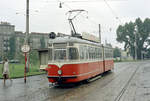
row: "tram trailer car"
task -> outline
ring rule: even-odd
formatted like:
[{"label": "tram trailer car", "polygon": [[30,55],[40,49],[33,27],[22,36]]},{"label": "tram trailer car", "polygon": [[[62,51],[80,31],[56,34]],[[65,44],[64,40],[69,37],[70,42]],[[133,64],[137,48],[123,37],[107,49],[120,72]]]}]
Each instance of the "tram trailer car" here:
[{"label": "tram trailer car", "polygon": [[98,75],[111,70],[114,68],[113,57],[113,49],[110,47],[105,47],[101,45],[100,44],[100,43],[93,42],[86,40],[74,37],[56,37],[55,39],[51,39],[48,44],[48,49],[39,50],[40,62],[41,65],[40,68],[44,69],[47,71],[47,75],[49,82],[54,83],[72,83],[79,82],[85,80],[87,80]]}]

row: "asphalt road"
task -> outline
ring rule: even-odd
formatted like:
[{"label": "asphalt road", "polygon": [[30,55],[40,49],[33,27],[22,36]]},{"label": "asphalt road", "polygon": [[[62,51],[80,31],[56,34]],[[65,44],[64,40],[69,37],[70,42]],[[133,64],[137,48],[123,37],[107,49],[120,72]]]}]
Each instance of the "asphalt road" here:
[{"label": "asphalt road", "polygon": [[99,79],[90,83],[82,84],[81,83],[76,86],[72,87],[63,88],[51,86],[49,88],[48,81],[45,75],[35,76],[27,78],[27,82],[25,85],[23,79],[13,79],[13,80],[12,84],[9,80],[6,82],[6,86],[3,85],[3,80],[0,80],[0,101],[150,101],[150,61],[141,61],[137,62],[133,62],[115,63],[115,68],[113,72],[110,72],[105,74]]}]

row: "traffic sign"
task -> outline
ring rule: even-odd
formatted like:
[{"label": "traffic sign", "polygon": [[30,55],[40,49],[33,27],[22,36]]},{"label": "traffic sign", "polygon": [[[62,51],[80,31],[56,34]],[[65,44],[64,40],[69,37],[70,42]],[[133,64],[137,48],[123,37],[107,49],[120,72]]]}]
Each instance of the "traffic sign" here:
[{"label": "traffic sign", "polygon": [[30,46],[28,45],[24,45],[21,47],[21,51],[25,53],[29,52],[30,50]]}]

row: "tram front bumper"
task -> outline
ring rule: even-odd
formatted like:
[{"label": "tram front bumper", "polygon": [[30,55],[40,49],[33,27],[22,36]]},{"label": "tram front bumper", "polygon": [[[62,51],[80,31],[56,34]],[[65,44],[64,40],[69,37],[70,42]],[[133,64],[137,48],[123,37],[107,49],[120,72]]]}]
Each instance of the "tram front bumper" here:
[{"label": "tram front bumper", "polygon": [[65,79],[70,78],[77,78],[77,76],[46,76],[49,78],[59,78],[57,79],[62,78],[67,78]]},{"label": "tram front bumper", "polygon": [[[69,83],[71,79],[72,82],[72,80],[75,81],[73,80],[77,78],[77,76],[47,76],[49,80],[54,80],[54,82],[56,82],[60,84],[63,83]],[[69,80],[69,81],[68,82],[68,80]]]}]

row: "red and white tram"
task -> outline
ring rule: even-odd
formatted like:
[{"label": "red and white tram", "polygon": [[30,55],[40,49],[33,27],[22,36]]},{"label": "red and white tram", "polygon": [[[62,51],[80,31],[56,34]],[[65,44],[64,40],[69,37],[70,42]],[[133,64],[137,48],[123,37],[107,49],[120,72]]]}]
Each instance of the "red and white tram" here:
[{"label": "red and white tram", "polygon": [[49,82],[54,83],[71,83],[87,80],[90,78],[94,77],[107,71],[109,71],[113,69],[114,68],[113,57],[113,49],[110,47],[106,47],[98,43],[86,40],[80,38],[67,36],[68,37],[56,37],[55,39],[51,39],[49,42],[49,46],[48,49],[40,50],[39,49],[39,53],[41,61],[41,68],[45,68],[45,71],[46,69],[48,75],[47,75]]}]

